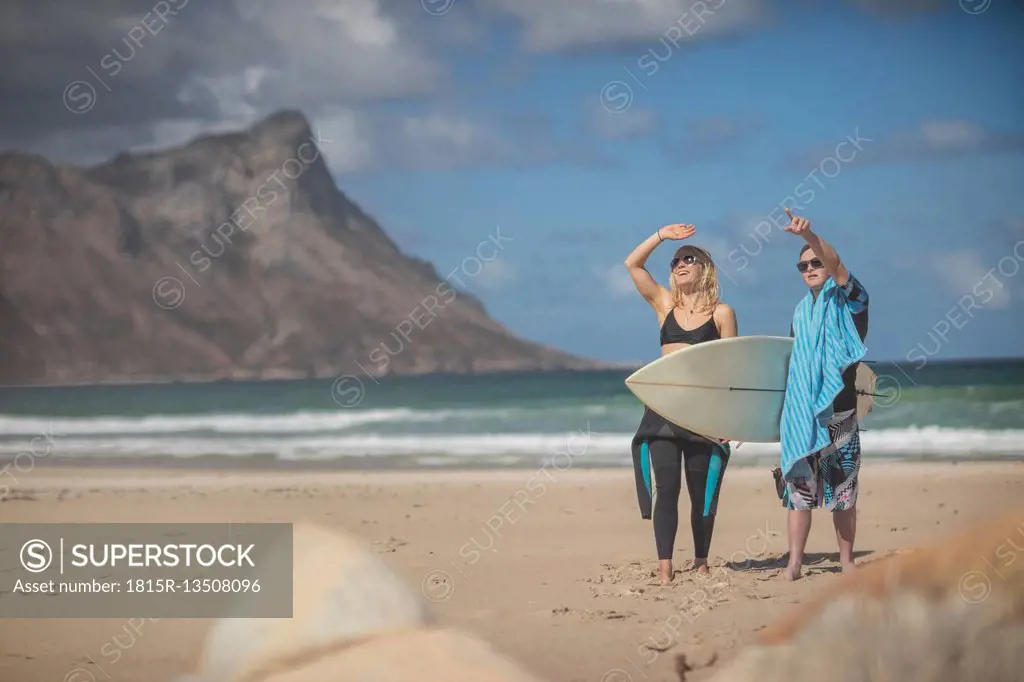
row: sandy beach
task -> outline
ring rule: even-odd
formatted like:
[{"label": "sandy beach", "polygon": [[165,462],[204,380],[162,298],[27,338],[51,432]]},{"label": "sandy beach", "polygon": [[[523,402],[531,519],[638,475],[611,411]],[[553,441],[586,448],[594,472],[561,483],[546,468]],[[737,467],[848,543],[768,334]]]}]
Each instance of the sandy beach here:
[{"label": "sandy beach", "polygon": [[[675,657],[682,653],[697,667],[687,679],[704,680],[761,628],[836,576],[835,539],[828,514],[816,512],[803,580],[787,584],[779,574],[786,555],[785,513],[775,496],[770,473],[762,468],[737,468],[726,472],[713,544],[711,576],[683,574],[669,587],[656,586],[653,534],[650,523],[639,518],[631,471],[625,469],[353,472],[234,471],[38,468],[25,476],[0,505],[0,520],[6,523],[67,522],[312,522],[341,529],[368,542],[414,586],[421,586],[442,622],[475,632],[537,674],[553,682],[652,682],[676,680]],[[0,679],[24,682],[161,681],[189,670],[199,651],[208,621],[165,619],[130,628],[124,619],[11,620],[0,621]],[[1024,497],[1024,462],[961,464],[867,462],[862,469],[857,542],[858,562],[867,562],[929,541]],[[677,567],[684,568],[692,552],[687,516],[683,513],[676,548]]]}]

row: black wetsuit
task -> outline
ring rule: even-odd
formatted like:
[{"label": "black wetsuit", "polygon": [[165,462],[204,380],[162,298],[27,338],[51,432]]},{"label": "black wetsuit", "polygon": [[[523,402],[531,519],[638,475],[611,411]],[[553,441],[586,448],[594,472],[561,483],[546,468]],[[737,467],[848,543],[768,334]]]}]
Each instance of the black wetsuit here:
[{"label": "black wetsuit", "polygon": [[[691,508],[690,516],[695,558],[706,559],[710,548],[718,499],[726,466],[729,458],[729,446],[712,441],[674,424],[646,408],[632,443],[632,452],[638,498],[642,519],[653,519],[656,545],[659,559],[671,559],[678,526],[678,503],[684,470]],[[661,345],[676,343],[695,344],[721,338],[713,319],[693,330],[682,330],[672,310],[667,316],[660,333]]]}]

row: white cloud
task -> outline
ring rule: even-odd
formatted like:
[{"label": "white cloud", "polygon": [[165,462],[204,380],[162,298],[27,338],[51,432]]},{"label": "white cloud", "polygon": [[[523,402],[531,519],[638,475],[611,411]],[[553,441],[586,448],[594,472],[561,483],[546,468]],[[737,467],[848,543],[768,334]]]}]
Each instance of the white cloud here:
[{"label": "white cloud", "polygon": [[684,241],[680,241],[677,247],[685,245],[688,243],[708,251],[716,262],[725,258],[729,244],[724,235],[715,233],[708,229],[701,229],[691,238]]},{"label": "white cloud", "polygon": [[[300,109],[314,120],[388,99],[433,95],[448,83],[449,72],[434,43],[448,31],[418,5],[414,9],[385,0],[304,0],[300,7],[271,0],[209,0],[203,3],[176,0],[169,5],[179,8],[153,36],[140,27],[144,13],[123,3],[104,3],[86,12],[42,4],[0,10],[0,20],[15,24],[23,38],[17,44],[17,62],[33,66],[29,75],[25,69],[9,69],[0,75],[0,86],[9,94],[0,105],[5,121],[0,146],[45,154],[56,162],[92,163],[122,151],[177,145],[200,133],[241,129],[281,109]],[[61,94],[68,82],[78,80],[76,107],[85,104],[82,93],[91,88],[95,97],[86,111],[71,115],[61,104]],[[0,45],[0,57],[11,57],[12,45]],[[136,45],[128,37],[134,31],[145,35]]]},{"label": "white cloud", "polygon": [[[856,151],[850,147],[841,153],[851,155],[851,163],[911,162],[925,160],[953,158],[971,155],[1017,151],[1024,149],[1024,135],[999,131],[969,121],[958,119],[930,119],[919,122],[915,127],[878,135],[873,130],[864,138],[863,151]],[[790,161],[802,167],[818,165],[824,157],[838,157],[836,142],[818,146],[793,156]],[[861,136],[858,126],[856,135]]]},{"label": "white cloud", "polygon": [[499,289],[517,280],[519,276],[519,272],[516,267],[501,260],[499,255],[499,258],[484,263],[483,267],[480,272],[474,279],[479,282],[483,288],[492,289]]},{"label": "white cloud", "polygon": [[717,35],[729,34],[739,29],[752,27],[761,23],[765,14],[762,0],[481,0],[482,4],[516,17],[523,26],[522,46],[529,52],[550,52],[649,41],[654,42],[670,35],[677,44]]},{"label": "white cloud", "polygon": [[[1010,277],[1000,271],[998,260],[990,262],[982,257],[977,251],[966,250],[956,252],[934,253],[927,260],[928,265],[939,279],[944,282],[951,293],[957,297],[973,295],[980,304],[987,308],[1004,309],[1010,306],[1012,282]],[[1003,272],[1022,274],[1008,266],[1003,266]],[[1021,264],[1016,261],[1016,267],[1020,268]]]},{"label": "white cloud", "polygon": [[520,139],[511,135],[497,121],[463,115],[447,110],[436,110],[418,114],[389,114],[360,109],[340,108],[314,118],[313,123],[321,129],[325,137],[334,141],[327,151],[327,161],[334,173],[349,173],[390,168],[406,170],[444,170],[473,165],[512,165],[543,161],[557,158],[560,150],[559,142],[546,137],[545,130],[536,130]]},{"label": "white cloud", "polygon": [[305,0],[300,9],[288,3],[267,3],[265,12],[255,21],[270,43],[253,57],[266,56],[252,65],[275,67],[274,74],[263,83],[260,95],[283,106],[296,102],[347,99],[375,99],[433,91],[440,83],[444,70],[412,25],[402,26],[397,16],[387,13],[383,0]]},{"label": "white cloud", "polygon": [[692,239],[694,244],[703,247],[711,253],[723,284],[726,280],[737,286],[753,283],[763,277],[765,272],[778,267],[778,246],[784,244],[788,236],[775,226],[767,212],[763,215],[748,213],[733,213],[705,227],[698,226],[698,231]]},{"label": "white cloud", "polygon": [[633,295],[638,295],[636,287],[627,269],[621,264],[617,264],[612,266],[595,268],[594,275],[607,293],[614,298],[623,298]]},{"label": "white cloud", "polygon": [[660,120],[656,112],[639,107],[632,107],[620,112],[610,112],[597,101],[589,98],[585,103],[588,128],[603,138],[609,140],[629,140],[647,136],[658,128]]},{"label": "white cloud", "polygon": [[[50,3],[9,2],[0,11],[0,58],[20,67],[0,72],[0,86],[9,96],[0,100],[5,125],[0,134],[0,147],[40,153],[59,163],[93,164],[120,152],[164,148],[181,144],[201,134],[240,130],[281,109],[298,109],[340,141],[329,158],[336,171],[345,172],[389,167],[436,170],[476,164],[528,165],[550,162],[607,163],[580,126],[555,136],[556,125],[517,126],[508,120],[475,118],[451,99],[447,109],[435,105],[453,84],[450,68],[453,46],[485,49],[492,31],[512,17],[521,22],[525,44],[534,51],[614,46],[628,40],[641,45],[671,38],[678,45],[758,20],[762,0],[703,0],[710,11],[697,21],[695,0],[483,0],[461,2],[443,17],[431,16],[420,3],[389,0],[307,0],[295,6],[278,0],[172,0],[174,12],[155,35],[148,33],[138,8],[123,2],[107,2],[86,10],[76,5],[58,9]],[[649,133],[658,123],[654,113],[637,108],[616,117],[594,111],[590,129],[608,139],[632,139]],[[400,115],[383,110],[391,104],[425,105],[425,110]],[[60,103],[66,85],[77,81],[74,102]],[[693,36],[679,28],[680,19],[701,25]],[[82,88],[93,88],[94,100],[86,104]],[[135,45],[129,35],[144,35]],[[88,111],[67,111],[85,105]]]},{"label": "white cloud", "polygon": [[984,143],[987,137],[986,131],[979,126],[965,121],[955,120],[951,121],[926,121],[921,124],[918,132],[912,135],[924,146],[939,151],[952,151],[975,148]]},{"label": "white cloud", "polygon": [[687,134],[695,141],[702,144],[723,144],[740,139],[754,132],[758,128],[758,123],[749,119],[741,120],[736,120],[721,118],[702,118],[683,123],[683,127],[687,130]]},{"label": "white cloud", "polygon": [[374,160],[374,149],[372,135],[366,128],[366,122],[352,109],[336,109],[316,119],[315,123],[324,138],[332,141],[324,150],[325,160],[333,173],[353,172],[372,167]]}]

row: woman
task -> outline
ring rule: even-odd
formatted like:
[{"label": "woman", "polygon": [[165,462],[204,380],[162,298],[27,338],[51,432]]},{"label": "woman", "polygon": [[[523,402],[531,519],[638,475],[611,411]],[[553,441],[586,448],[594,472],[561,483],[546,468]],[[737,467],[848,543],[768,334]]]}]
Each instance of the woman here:
[{"label": "woman", "polygon": [[[691,506],[690,518],[694,544],[693,568],[703,573],[708,573],[707,562],[719,494],[729,455],[728,442],[709,439],[671,423],[646,408],[633,443],[633,455],[639,503],[643,519],[652,518],[659,561],[661,584],[668,584],[673,578],[672,556],[678,524],[678,502],[684,470]],[[734,311],[721,301],[716,269],[709,254],[699,247],[684,245],[677,250],[671,262],[670,291],[659,285],[644,267],[649,256],[664,240],[685,240],[697,231],[692,225],[674,224],[665,226],[638,246],[624,262],[637,288],[658,315],[662,355],[696,343],[737,336],[737,323]]]}]

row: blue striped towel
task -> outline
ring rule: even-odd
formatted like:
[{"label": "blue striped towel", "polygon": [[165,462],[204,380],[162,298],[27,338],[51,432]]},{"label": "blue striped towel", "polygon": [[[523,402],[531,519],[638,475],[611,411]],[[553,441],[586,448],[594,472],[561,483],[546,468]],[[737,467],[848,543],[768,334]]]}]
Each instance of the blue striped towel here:
[{"label": "blue striped towel", "polygon": [[861,340],[842,290],[830,276],[826,281],[816,299],[810,291],[797,306],[793,318],[794,343],[789,362],[787,384],[780,427],[781,453],[781,469],[786,480],[810,477],[810,467],[805,457],[829,445],[830,439],[827,422],[832,415],[832,403],[844,386],[842,374],[850,366],[864,357],[866,349]]}]

